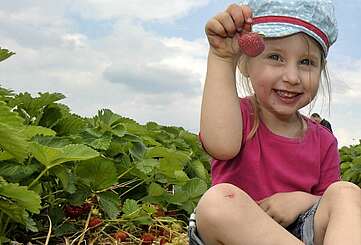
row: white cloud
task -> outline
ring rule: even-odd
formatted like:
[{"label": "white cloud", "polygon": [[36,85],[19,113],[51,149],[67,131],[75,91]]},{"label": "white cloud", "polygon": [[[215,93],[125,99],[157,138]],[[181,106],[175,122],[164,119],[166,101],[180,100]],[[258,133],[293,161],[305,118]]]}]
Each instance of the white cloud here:
[{"label": "white cloud", "polygon": [[338,57],[338,59],[333,61],[335,62],[330,64],[331,73],[331,77],[333,81],[333,90],[335,102],[340,103],[348,103],[351,101],[355,103],[360,103],[358,99],[361,98],[361,85],[360,81],[361,67],[361,60],[352,59],[351,57]]},{"label": "white cloud", "polygon": [[104,19],[124,17],[140,19],[144,21],[161,20],[167,19],[167,20],[176,18],[184,15],[193,8],[203,6],[207,4],[210,0],[179,0],[175,1],[153,0],[149,1],[137,0],[121,0],[117,1],[111,0],[104,0],[100,1],[96,0],[81,0],[73,3],[73,8],[86,18],[93,17]]},{"label": "white cloud", "polygon": [[[161,123],[179,126],[198,131],[201,87],[205,69],[205,56],[206,44],[205,40],[186,41],[179,37],[165,38],[157,34],[145,31],[138,20],[160,20],[173,19],[185,14],[193,8],[204,4],[208,1],[178,1],[175,7],[172,2],[156,1],[147,2],[133,1],[79,1],[75,2],[65,1],[54,6],[50,4],[36,5],[34,3],[5,6],[0,12],[0,36],[4,37],[0,45],[18,53],[0,65],[1,85],[14,90],[34,93],[46,91],[63,93],[68,97],[62,102],[69,105],[74,112],[86,116],[94,115],[98,109],[108,108],[119,114],[133,118],[143,123],[151,120]],[[80,31],[78,20],[72,15],[80,12],[85,18],[116,18],[108,34],[95,39]],[[67,16],[70,8],[72,19]]]}]

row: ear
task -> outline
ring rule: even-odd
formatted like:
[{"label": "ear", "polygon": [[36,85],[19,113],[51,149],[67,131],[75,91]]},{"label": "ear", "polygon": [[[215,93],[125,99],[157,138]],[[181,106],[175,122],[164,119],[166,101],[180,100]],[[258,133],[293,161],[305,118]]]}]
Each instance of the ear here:
[{"label": "ear", "polygon": [[246,77],[249,77],[247,66],[247,57],[246,55],[242,55],[239,59],[238,64],[238,68],[241,74]]}]

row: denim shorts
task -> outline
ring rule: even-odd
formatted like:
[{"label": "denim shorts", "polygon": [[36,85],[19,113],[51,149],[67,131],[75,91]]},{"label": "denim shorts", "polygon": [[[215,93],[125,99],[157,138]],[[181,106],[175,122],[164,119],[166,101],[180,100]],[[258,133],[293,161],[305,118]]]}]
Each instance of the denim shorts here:
[{"label": "denim shorts", "polygon": [[[312,245],[314,244],[313,240],[314,236],[314,216],[319,204],[319,201],[310,208],[305,212],[298,217],[295,222],[288,226],[286,229],[300,240],[304,242],[305,245]],[[198,235],[196,227],[195,212],[190,215],[188,230],[189,242],[190,245],[204,245],[199,235]]]}]

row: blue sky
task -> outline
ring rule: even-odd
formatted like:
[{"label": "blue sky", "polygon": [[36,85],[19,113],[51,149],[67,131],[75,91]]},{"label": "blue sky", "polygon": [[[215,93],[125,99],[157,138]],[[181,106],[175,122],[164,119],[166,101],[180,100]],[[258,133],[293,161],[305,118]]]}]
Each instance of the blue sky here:
[{"label": "blue sky", "polygon": [[[62,1],[48,0],[30,1],[26,0],[10,1],[0,0],[0,46],[15,51],[16,55],[0,64],[0,85],[18,91],[27,91],[33,93],[47,91],[63,93],[67,97],[63,102],[69,105],[75,113],[85,116],[93,116],[100,108],[108,108],[121,115],[128,116],[142,123],[153,121],[166,125],[181,126],[193,132],[197,132],[199,128],[199,118],[202,88],[206,69],[206,58],[208,46],[204,32],[204,26],[207,20],[227,7],[234,1],[218,0],[179,0],[175,1],[155,0],[144,1],[136,0],[105,0],[101,1],[93,0]],[[333,89],[333,100],[330,113],[318,103],[313,110],[319,112],[330,121],[341,146],[357,143],[361,136],[360,122],[361,118],[361,47],[358,43],[361,38],[359,14],[361,10],[361,0],[335,0],[339,29],[339,37],[335,45],[331,48],[328,63]]]}]

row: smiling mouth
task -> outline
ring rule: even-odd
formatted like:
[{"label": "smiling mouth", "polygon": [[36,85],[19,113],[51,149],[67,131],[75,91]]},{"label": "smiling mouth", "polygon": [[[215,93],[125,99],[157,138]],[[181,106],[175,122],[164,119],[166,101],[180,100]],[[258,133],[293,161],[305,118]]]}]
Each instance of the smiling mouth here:
[{"label": "smiling mouth", "polygon": [[274,91],[279,97],[282,101],[289,103],[295,102],[299,97],[299,96],[303,94],[304,93],[292,92],[284,90],[280,90],[274,89]]}]

